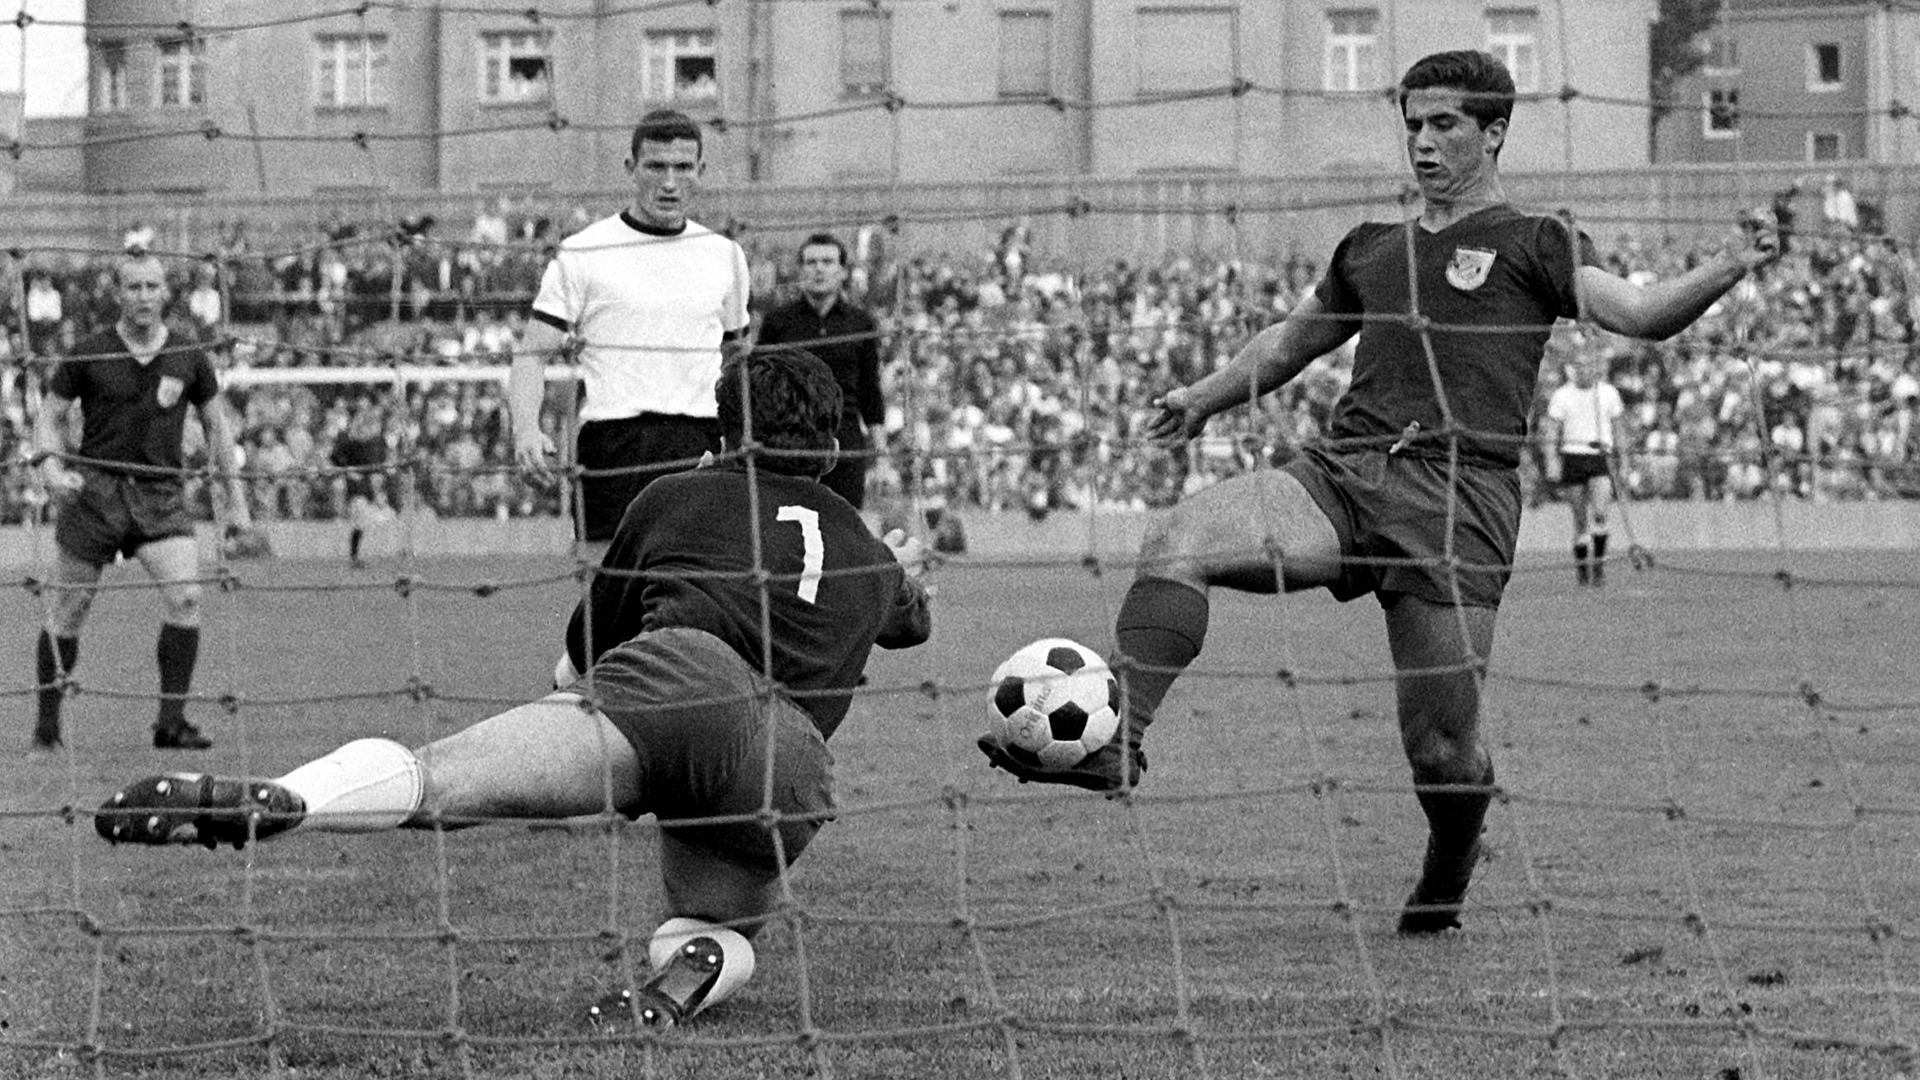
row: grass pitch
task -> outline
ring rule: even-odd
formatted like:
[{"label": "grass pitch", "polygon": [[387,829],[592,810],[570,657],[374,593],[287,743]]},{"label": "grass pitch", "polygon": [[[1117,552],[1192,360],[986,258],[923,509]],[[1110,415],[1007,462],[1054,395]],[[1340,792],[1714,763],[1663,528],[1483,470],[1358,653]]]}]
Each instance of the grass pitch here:
[{"label": "grass pitch", "polygon": [[1390,933],[1425,837],[1395,736],[1385,641],[1374,603],[1216,594],[1208,647],[1149,733],[1150,774],[1131,802],[1013,783],[974,751],[987,672],[1027,639],[1066,634],[1104,651],[1127,572],[958,560],[940,571],[935,640],[920,650],[875,655],[869,685],[834,742],[843,812],[792,873],[793,918],[762,935],[756,980],[670,1040],[608,1039],[583,1024],[584,1005],[626,978],[660,912],[649,823],[614,829],[509,823],[452,834],[298,835],[241,852],[112,848],[96,838],[87,812],[120,783],[166,767],[277,774],[348,739],[381,733],[415,744],[543,692],[575,585],[562,559],[429,560],[354,573],[334,563],[240,563],[241,589],[210,594],[194,716],[218,741],[212,752],[168,756],[146,748],[158,603],[141,587],[102,595],[85,636],[66,754],[25,757],[35,599],[18,590],[5,599],[15,733],[0,805],[0,1075],[174,1077],[913,1077],[1910,1077],[1920,1030],[1920,794],[1920,555],[1678,552],[1637,573],[1619,559],[1606,590],[1576,589],[1564,566],[1523,565],[1508,596],[1487,691],[1485,725],[1508,797],[1490,815],[1489,848],[1460,934],[1407,942]]}]

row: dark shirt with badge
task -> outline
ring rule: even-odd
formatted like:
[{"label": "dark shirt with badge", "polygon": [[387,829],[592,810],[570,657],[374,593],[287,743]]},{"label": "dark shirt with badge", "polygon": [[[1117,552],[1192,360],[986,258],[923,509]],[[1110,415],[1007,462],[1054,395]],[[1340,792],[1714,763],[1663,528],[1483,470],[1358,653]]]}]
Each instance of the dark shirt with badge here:
[{"label": "dark shirt with badge", "polygon": [[[1576,265],[1599,265],[1590,239],[1556,217],[1524,214],[1504,205],[1481,210],[1436,232],[1402,223],[1365,223],[1354,228],[1339,244],[1316,294],[1331,316],[1347,316],[1358,333],[1351,385],[1335,407],[1330,434],[1338,440],[1378,440],[1383,448],[1398,443],[1408,455],[1446,457],[1446,412],[1451,412],[1463,460],[1512,469],[1519,464],[1544,349],[1556,318],[1577,316]],[[1421,324],[1429,328],[1434,366],[1422,341]],[[1409,290],[1409,228],[1412,233],[1413,290]],[[1419,319],[1386,318],[1413,314]]]},{"label": "dark shirt with badge", "polygon": [[204,349],[181,333],[170,334],[167,345],[144,365],[132,356],[117,332],[111,328],[78,343],[73,354],[57,363],[47,387],[55,396],[81,403],[82,433],[76,465],[129,475],[160,479],[184,469],[183,438],[187,407],[202,407],[219,393],[216,372]]}]

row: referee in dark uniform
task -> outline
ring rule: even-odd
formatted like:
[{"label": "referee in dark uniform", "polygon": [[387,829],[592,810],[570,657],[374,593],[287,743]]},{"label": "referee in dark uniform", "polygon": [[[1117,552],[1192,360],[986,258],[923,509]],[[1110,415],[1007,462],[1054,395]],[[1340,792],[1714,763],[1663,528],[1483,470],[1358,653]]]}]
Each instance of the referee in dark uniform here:
[{"label": "referee in dark uniform", "polygon": [[808,237],[799,250],[801,296],[767,313],[756,340],[757,346],[797,345],[827,363],[842,393],[842,411],[837,436],[842,450],[838,465],[822,479],[824,483],[858,509],[864,506],[867,473],[871,460],[871,434],[885,421],[880,372],[879,326],[873,317],[843,295],[848,273],[846,247],[832,234],[818,233]]},{"label": "referee in dark uniform", "polygon": [[[131,255],[115,269],[119,315],[115,325],[82,341],[52,372],[35,427],[43,481],[57,500],[55,589],[35,653],[38,712],[33,744],[42,749],[60,745],[63,683],[78,661],[79,636],[104,567],[120,556],[138,559],[157,584],[164,609],[156,648],[160,693],[152,745],[165,749],[205,749],[212,742],[184,716],[200,642],[199,554],[186,493],[182,442],[188,406],[199,412],[213,463],[229,478],[232,524],[248,528],[251,519],[214,367],[205,349],[185,335],[172,335],[163,315],[170,294],[161,262],[151,256]],[[68,461],[65,418],[77,402],[82,419],[79,451]]]}]

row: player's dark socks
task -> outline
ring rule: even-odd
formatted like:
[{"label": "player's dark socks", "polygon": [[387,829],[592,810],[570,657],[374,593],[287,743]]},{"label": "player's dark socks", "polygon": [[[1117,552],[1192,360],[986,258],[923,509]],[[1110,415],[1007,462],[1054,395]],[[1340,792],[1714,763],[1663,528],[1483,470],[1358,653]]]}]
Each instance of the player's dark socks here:
[{"label": "player's dark socks", "polygon": [[34,736],[34,744],[43,748],[59,746],[62,742],[61,709],[64,693],[62,674],[71,675],[77,660],[80,640],[76,637],[54,636],[43,629],[38,638],[36,650],[37,715]]},{"label": "player's dark socks", "polygon": [[1478,784],[1485,785],[1486,791],[1420,791],[1417,797],[1428,820],[1430,832],[1420,879],[1408,899],[1398,924],[1398,933],[1405,935],[1433,934],[1461,926],[1459,916],[1474,868],[1482,853],[1481,836],[1488,807],[1492,801],[1495,773],[1490,760]]},{"label": "player's dark socks", "polygon": [[364,538],[365,529],[355,527],[350,531],[349,540],[349,548],[350,564],[355,567],[363,566],[363,561],[360,554]]},{"label": "player's dark socks", "polygon": [[301,798],[275,781],[194,774],[164,774],[139,780],[111,796],[95,814],[96,832],[107,841],[157,845],[195,842],[212,850],[224,842],[238,849],[252,839],[264,839],[290,829],[304,818],[307,809]]},{"label": "player's dark socks", "polygon": [[1592,564],[1591,583],[1595,585],[1603,584],[1605,561],[1607,552],[1609,533],[1595,531],[1592,536]]},{"label": "player's dark socks", "polygon": [[161,698],[155,724],[156,732],[177,730],[185,727],[185,699],[190,692],[200,641],[200,628],[170,623],[162,623],[156,646]]},{"label": "player's dark socks", "polygon": [[1590,579],[1589,545],[1583,542],[1576,542],[1573,546],[1573,552],[1578,583],[1583,585],[1588,583]]},{"label": "player's dark socks", "polygon": [[1120,607],[1115,626],[1116,654],[1111,664],[1122,685],[1129,741],[1135,746],[1176,679],[1203,649],[1209,618],[1209,601],[1205,592],[1171,579],[1145,576],[1135,579]]},{"label": "player's dark socks", "polygon": [[722,948],[712,937],[695,937],[679,947],[666,965],[638,990],[620,990],[607,995],[588,1009],[588,1020],[597,1025],[614,1024],[635,1018],[641,1026],[664,1028],[676,1026],[697,1010],[719,979],[724,959]]}]

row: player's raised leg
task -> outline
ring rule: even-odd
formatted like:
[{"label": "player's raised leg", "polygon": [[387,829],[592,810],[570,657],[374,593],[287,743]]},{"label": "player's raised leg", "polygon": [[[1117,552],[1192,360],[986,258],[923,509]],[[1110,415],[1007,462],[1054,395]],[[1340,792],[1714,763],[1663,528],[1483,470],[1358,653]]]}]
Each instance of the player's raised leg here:
[{"label": "player's raised leg", "polygon": [[1116,744],[1097,751],[1072,770],[1049,772],[1028,771],[984,738],[980,746],[992,762],[1025,780],[1065,783],[1102,791],[1118,791],[1135,783],[1146,766],[1140,739],[1172,685],[1203,649],[1209,618],[1209,589],[1215,585],[1263,595],[1329,584],[1340,574],[1341,544],[1335,528],[1299,480],[1284,471],[1268,470],[1240,475],[1196,492],[1151,522],[1141,548],[1140,566],[1116,618],[1113,668],[1121,682],[1126,753]]},{"label": "player's raised leg", "polygon": [[213,742],[186,719],[186,705],[199,652],[202,590],[198,581],[199,559],[196,542],[192,536],[173,536],[141,545],[135,555],[158,584],[164,610],[155,653],[159,676],[160,698],[153,729],[153,746],[163,749],[207,749]]},{"label": "player's raised leg", "polygon": [[51,592],[47,626],[42,629],[36,644],[37,711],[33,743],[37,748],[50,749],[61,745],[63,738],[61,715],[65,689],[63,681],[71,676],[79,656],[80,633],[94,598],[102,567],[60,548],[57,552],[54,569],[58,588]]},{"label": "player's raised leg", "polygon": [[497,715],[415,751],[389,739],[358,739],[277,779],[220,777],[196,773],[172,773],[147,778],[118,791],[96,813],[96,830],[107,840],[155,845],[196,842],[211,848],[223,843],[236,847],[303,827],[336,832],[370,832],[402,827],[461,827],[499,818],[562,818],[630,804],[638,798],[638,759],[630,742],[600,713],[582,708],[578,695],[557,694]]},{"label": "player's raised leg", "polygon": [[1496,611],[1489,607],[1441,605],[1405,594],[1383,599],[1391,654],[1398,675],[1396,687],[1401,737],[1430,833],[1420,878],[1398,923],[1400,934],[1431,934],[1459,926],[1459,914],[1480,851],[1480,837],[1495,783],[1492,762],[1478,735],[1480,686],[1485,662],[1490,654]]}]

